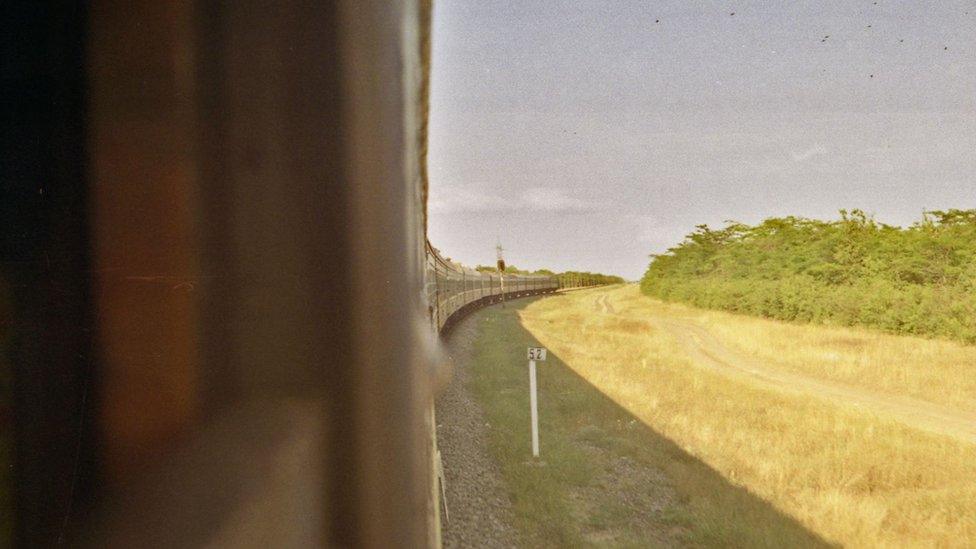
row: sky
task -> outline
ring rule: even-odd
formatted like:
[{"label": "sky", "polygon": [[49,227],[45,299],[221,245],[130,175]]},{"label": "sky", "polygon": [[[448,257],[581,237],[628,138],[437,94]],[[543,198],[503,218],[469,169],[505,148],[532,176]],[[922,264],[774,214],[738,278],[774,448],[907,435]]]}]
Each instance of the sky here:
[{"label": "sky", "polygon": [[651,255],[665,252],[701,223],[720,228],[728,219],[752,224],[768,217],[794,215],[824,219],[838,218],[838,209],[861,208],[883,223],[905,226],[920,219],[923,209],[976,208],[976,0],[734,2],[551,0],[438,0],[434,7],[429,157],[429,239],[444,255],[469,265],[494,263],[496,242],[503,246],[507,263],[522,268],[605,272],[636,280],[645,272]]}]

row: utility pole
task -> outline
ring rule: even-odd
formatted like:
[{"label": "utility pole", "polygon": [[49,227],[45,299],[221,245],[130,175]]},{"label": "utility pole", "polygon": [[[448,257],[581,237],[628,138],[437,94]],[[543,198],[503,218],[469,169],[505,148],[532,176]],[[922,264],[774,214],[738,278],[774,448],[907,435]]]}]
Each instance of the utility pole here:
[{"label": "utility pole", "polygon": [[503,309],[505,306],[505,288],[504,284],[505,262],[503,256],[503,249],[499,241],[496,246],[497,263],[495,263],[500,274],[501,304]]}]

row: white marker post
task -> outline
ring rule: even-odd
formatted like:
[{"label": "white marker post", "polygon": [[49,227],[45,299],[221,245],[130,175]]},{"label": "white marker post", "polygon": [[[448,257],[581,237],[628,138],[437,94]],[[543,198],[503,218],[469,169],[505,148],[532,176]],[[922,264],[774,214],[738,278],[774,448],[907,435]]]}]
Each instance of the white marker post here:
[{"label": "white marker post", "polygon": [[547,350],[544,348],[528,347],[530,390],[531,422],[531,437],[533,457],[539,458],[539,441],[538,420],[537,397],[536,361],[546,361]]}]

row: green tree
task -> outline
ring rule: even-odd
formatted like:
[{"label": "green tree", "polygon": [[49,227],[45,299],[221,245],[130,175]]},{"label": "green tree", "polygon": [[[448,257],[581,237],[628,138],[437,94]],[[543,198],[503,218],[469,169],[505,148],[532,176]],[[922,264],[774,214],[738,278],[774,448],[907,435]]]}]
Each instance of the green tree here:
[{"label": "green tree", "polygon": [[701,224],[678,245],[653,258],[641,282],[642,292],[666,300],[781,319],[870,326],[892,332],[948,337],[976,343],[976,210],[927,211],[920,221],[906,228],[883,225],[861,210],[841,210],[839,220],[823,221],[794,217],[770,218],[755,226],[732,222],[717,230]]}]

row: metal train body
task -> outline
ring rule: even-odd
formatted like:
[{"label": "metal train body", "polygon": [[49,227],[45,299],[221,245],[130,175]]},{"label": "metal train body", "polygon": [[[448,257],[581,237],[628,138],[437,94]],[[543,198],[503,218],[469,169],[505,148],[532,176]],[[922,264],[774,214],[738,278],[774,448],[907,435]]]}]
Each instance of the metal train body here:
[{"label": "metal train body", "polygon": [[432,327],[439,332],[443,332],[467,312],[481,306],[507,299],[555,292],[560,286],[557,276],[541,275],[524,275],[489,273],[479,271],[461,266],[445,259],[427,242],[426,247],[425,290]]},{"label": "metal train body", "polygon": [[339,0],[332,2],[280,0],[273,10],[255,10],[253,2],[150,1],[57,3],[33,0],[11,10],[20,16],[0,19],[12,47],[0,48],[0,63],[11,80],[13,123],[5,125],[0,172],[13,190],[0,204],[0,378],[11,378],[13,433],[0,432],[0,548],[12,521],[14,546],[156,546],[437,547],[438,541],[433,403],[432,328],[442,333],[469,310],[504,299],[590,285],[599,280],[580,272],[552,276],[481,273],[448,262],[425,242],[425,222],[430,0]]}]

